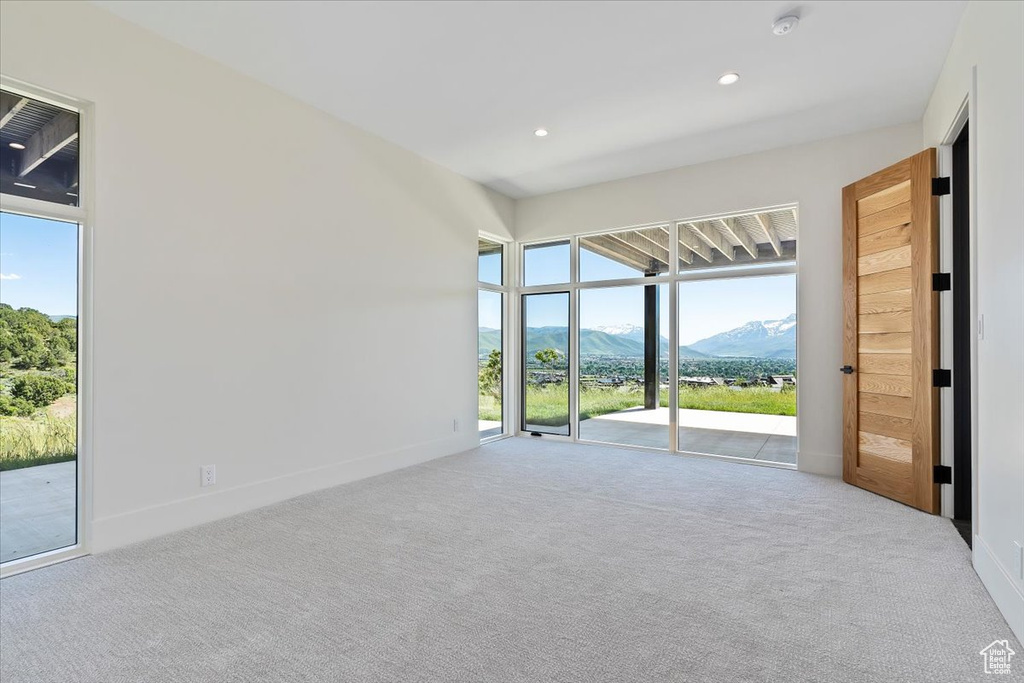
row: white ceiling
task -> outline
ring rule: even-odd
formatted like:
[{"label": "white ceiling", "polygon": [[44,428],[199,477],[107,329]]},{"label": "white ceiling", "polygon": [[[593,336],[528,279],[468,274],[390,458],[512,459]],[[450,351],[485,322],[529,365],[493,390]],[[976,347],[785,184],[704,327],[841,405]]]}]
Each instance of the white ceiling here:
[{"label": "white ceiling", "polygon": [[[770,1],[736,2],[192,2],[94,0],[97,5],[369,131],[514,197],[526,196],[921,119],[966,2],[804,2],[798,6]],[[791,35],[777,38],[769,30],[773,20],[797,6],[803,21]],[[733,69],[743,76],[738,85],[719,87],[716,77]],[[532,130],[543,125],[552,133],[537,139]]]}]

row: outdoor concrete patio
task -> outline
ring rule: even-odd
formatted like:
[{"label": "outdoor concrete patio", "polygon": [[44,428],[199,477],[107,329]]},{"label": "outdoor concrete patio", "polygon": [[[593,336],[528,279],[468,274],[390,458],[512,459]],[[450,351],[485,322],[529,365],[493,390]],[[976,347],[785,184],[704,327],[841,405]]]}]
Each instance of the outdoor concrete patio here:
[{"label": "outdoor concrete patio", "polygon": [[[680,451],[706,454],[730,456],[781,463],[795,464],[797,447],[796,417],[786,416],[680,409],[679,414],[679,429],[678,446]],[[585,440],[665,449],[669,448],[669,412],[667,408],[649,410],[635,408],[586,420],[580,423],[580,438]]]},{"label": "outdoor concrete patio", "polygon": [[76,544],[76,461],[51,464],[0,472],[0,561],[5,562]]}]

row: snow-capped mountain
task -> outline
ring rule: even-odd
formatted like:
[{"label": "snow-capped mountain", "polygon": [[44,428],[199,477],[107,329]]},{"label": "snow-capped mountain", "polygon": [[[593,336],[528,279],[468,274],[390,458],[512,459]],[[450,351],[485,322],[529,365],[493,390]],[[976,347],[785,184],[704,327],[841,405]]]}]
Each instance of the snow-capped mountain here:
[{"label": "snow-capped mountain", "polygon": [[621,324],[623,325],[599,326],[589,328],[610,335],[623,337],[637,341],[644,342],[644,327],[630,324]]},{"label": "snow-capped mountain", "polygon": [[691,344],[690,347],[705,354],[722,357],[796,358],[796,313],[780,320],[752,321],[732,330],[715,335]]}]

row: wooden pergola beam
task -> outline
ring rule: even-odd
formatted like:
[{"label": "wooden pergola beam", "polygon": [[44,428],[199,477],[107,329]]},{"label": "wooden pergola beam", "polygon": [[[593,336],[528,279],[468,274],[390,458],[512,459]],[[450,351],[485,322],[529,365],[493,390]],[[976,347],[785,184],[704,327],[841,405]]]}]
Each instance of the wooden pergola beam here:
[{"label": "wooden pergola beam", "polygon": [[[694,254],[698,255],[707,262],[711,263],[713,259],[711,249],[702,239],[692,223],[682,223],[678,225],[680,245],[684,247]],[[692,263],[692,259],[686,263]]]},{"label": "wooden pergola beam", "polygon": [[731,261],[736,259],[735,257],[732,245],[728,244],[718,231],[709,223],[687,223],[694,231],[698,235],[710,246],[716,249]]},{"label": "wooden pergola beam", "polygon": [[23,152],[18,178],[23,178],[45,161],[78,138],[78,116],[70,112],[60,112],[25,142],[26,148]]},{"label": "wooden pergola beam", "polygon": [[609,235],[598,235],[580,239],[580,247],[584,248],[630,268],[647,273],[651,265],[651,259],[650,255],[632,248],[628,245],[618,240],[611,239]]},{"label": "wooden pergola beam", "polygon": [[28,99],[9,92],[0,92],[0,129],[6,126],[21,109],[28,103]]},{"label": "wooden pergola beam", "polygon": [[760,226],[767,240],[771,245],[777,257],[782,255],[781,244],[778,236],[772,224],[770,215],[766,213],[762,213],[755,216],[757,222]]},{"label": "wooden pergola beam", "polygon": [[752,239],[743,226],[741,226],[735,218],[724,218],[717,221],[722,225],[729,235],[736,239],[752,258],[757,259],[758,255],[757,243]]}]

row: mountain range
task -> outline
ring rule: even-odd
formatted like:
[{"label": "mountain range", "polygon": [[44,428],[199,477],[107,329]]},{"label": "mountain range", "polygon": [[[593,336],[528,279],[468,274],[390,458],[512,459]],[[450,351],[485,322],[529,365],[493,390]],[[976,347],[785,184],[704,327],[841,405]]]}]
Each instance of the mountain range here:
[{"label": "mountain range", "polygon": [[[796,344],[796,314],[780,320],[751,321],[737,328],[711,336],[689,345],[680,347],[680,357],[689,359],[735,357],[780,358],[795,358]],[[602,355],[632,357],[642,357],[644,353],[644,329],[635,325],[619,325],[580,330],[580,355]],[[565,349],[568,333],[565,327],[527,328],[527,353],[531,355],[544,348]],[[484,355],[500,345],[500,331],[492,328],[479,328],[479,354]],[[668,358],[668,339],[661,337],[661,357]]]}]

